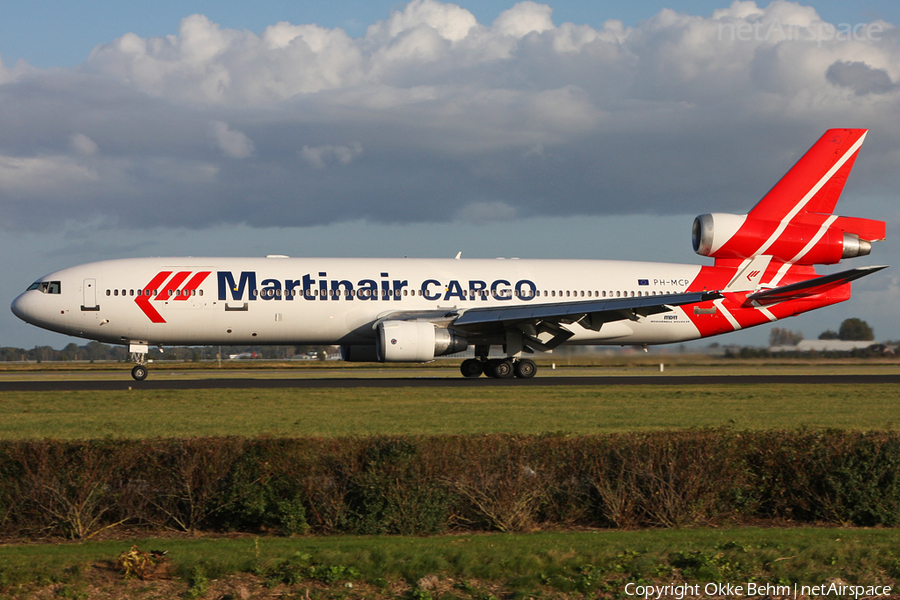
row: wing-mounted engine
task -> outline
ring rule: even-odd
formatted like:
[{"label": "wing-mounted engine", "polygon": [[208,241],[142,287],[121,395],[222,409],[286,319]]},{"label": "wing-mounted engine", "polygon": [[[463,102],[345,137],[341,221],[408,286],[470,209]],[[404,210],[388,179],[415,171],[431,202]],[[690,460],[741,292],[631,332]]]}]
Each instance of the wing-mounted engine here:
[{"label": "wing-mounted engine", "polygon": [[701,215],[695,218],[692,229],[692,240],[694,251],[700,255],[724,259],[744,259],[763,254],[772,256],[776,261],[805,265],[837,263],[844,259],[868,255],[871,250],[871,242],[883,240],[885,236],[885,223],[881,221],[810,213],[800,213],[786,223],[755,218],[751,215],[738,215],[717,213]]},{"label": "wing-mounted engine", "polygon": [[342,357],[347,362],[424,362],[432,360],[437,356],[452,354],[467,350],[468,340],[457,333],[428,321],[404,320],[389,320],[377,323],[375,345],[350,345],[341,347]]},{"label": "wing-mounted engine", "polygon": [[447,328],[438,327],[434,323],[427,321],[394,320],[378,323],[376,335],[376,351],[379,362],[423,362],[431,360],[435,357],[465,351],[468,346],[467,340]]}]

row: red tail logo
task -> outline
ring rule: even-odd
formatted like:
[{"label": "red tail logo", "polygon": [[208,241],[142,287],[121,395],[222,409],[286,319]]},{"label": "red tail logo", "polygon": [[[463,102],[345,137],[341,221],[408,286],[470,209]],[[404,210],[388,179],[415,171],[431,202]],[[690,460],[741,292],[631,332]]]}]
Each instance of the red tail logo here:
[{"label": "red tail logo", "polygon": [[747,279],[749,281],[753,281],[753,279],[760,275],[760,271],[758,270],[753,270],[748,274]]},{"label": "red tail logo", "polygon": [[153,323],[167,323],[161,314],[150,303],[154,301],[185,301],[196,293],[197,288],[210,275],[211,271],[202,271],[195,274],[186,284],[182,285],[192,273],[191,271],[181,271],[172,276],[172,271],[162,271],[153,277],[138,293],[135,302]]}]

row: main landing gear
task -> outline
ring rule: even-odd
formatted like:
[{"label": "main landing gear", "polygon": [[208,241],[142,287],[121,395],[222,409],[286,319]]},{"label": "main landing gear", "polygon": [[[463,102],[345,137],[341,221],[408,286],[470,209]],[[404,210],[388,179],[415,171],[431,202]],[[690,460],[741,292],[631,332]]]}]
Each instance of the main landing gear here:
[{"label": "main landing gear", "polygon": [[535,362],[529,359],[506,358],[502,359],[465,359],[459,368],[465,378],[476,378],[483,374],[489,377],[500,379],[507,379],[515,377],[525,379],[530,379],[536,374],[537,368]]}]

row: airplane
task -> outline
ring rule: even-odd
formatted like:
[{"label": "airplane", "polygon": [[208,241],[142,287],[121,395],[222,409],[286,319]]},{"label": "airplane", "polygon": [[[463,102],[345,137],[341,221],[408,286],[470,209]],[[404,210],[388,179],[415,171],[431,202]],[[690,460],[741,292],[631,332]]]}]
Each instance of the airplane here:
[{"label": "airplane", "polygon": [[[480,259],[308,258],[270,255],[264,258],[142,258],[107,260],[64,269],[39,278],[11,303],[12,313],[30,324],[64,334],[128,347],[134,380],[146,379],[149,347],[160,345],[339,345],[344,361],[422,362],[474,348],[474,357],[462,361],[460,369],[464,377],[532,378],[538,368],[528,355],[570,344],[647,346],[705,338],[768,323],[849,299],[852,281],[886,267],[861,267],[823,276],[816,273],[815,266],[870,254],[872,242],[886,239],[886,222],[832,214],[867,133],[866,129],[832,129],[826,132],[748,214],[702,214],[692,222],[692,243],[696,254],[715,259],[712,265],[596,260]],[[503,358],[488,358],[492,346],[502,346]]]}]

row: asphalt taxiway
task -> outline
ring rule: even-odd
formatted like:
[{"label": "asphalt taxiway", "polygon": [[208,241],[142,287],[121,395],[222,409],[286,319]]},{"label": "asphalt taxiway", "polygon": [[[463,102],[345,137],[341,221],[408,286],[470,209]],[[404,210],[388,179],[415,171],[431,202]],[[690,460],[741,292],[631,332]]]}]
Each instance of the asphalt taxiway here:
[{"label": "asphalt taxiway", "polygon": [[531,380],[478,378],[468,379],[459,376],[437,377],[390,377],[368,378],[327,377],[309,378],[248,378],[152,379],[136,382],[123,372],[121,379],[41,379],[0,381],[0,392],[22,391],[45,392],[126,390],[131,389],[159,390],[224,389],[278,389],[377,388],[403,387],[432,388],[438,387],[449,388],[541,386],[553,387],[566,386],[661,385],[671,386],[686,385],[728,385],[795,384],[819,387],[840,384],[900,384],[900,374],[781,375],[777,374],[747,375],[698,375],[578,376],[538,376]]}]

